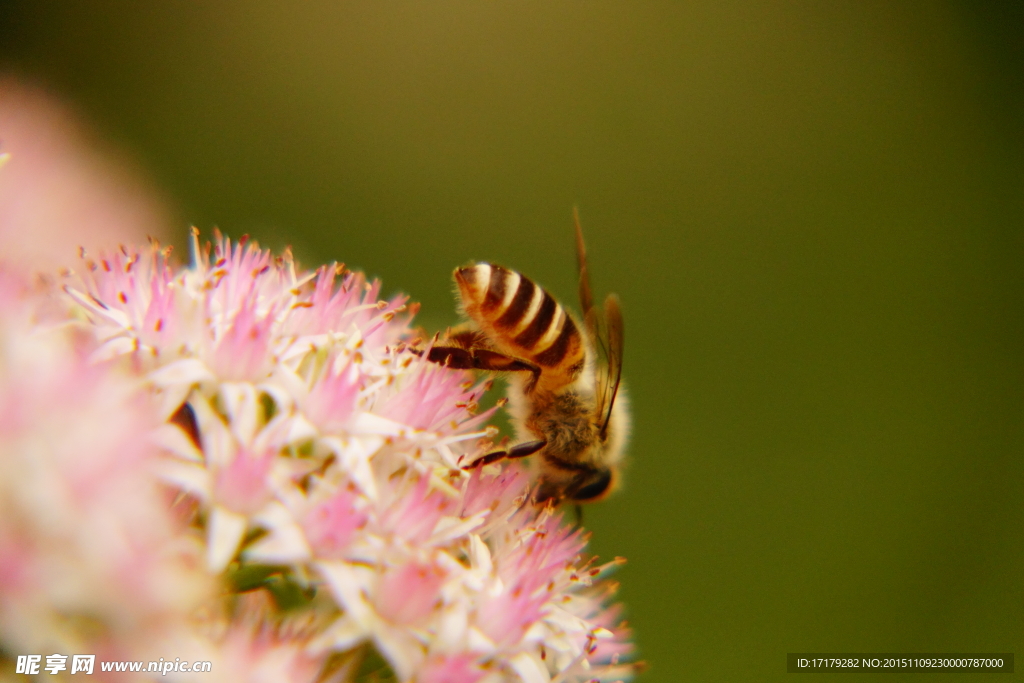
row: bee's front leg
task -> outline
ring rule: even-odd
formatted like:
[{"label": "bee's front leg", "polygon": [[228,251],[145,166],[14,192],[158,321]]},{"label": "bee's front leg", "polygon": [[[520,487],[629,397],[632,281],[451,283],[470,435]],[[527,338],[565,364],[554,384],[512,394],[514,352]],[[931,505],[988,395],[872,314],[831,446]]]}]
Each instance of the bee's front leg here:
[{"label": "bee's front leg", "polygon": [[510,449],[491,452],[479,458],[468,465],[461,468],[464,470],[471,470],[504,459],[515,459],[529,456],[535,453],[544,447],[547,442],[543,440],[537,440],[516,445]]}]

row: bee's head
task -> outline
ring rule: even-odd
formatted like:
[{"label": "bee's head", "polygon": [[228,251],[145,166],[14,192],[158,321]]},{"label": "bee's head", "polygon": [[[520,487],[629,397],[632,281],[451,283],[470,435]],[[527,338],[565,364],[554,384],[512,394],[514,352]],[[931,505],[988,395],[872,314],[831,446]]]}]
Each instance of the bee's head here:
[{"label": "bee's head", "polygon": [[618,477],[617,469],[607,468],[579,474],[581,475],[566,492],[566,498],[578,503],[599,501],[605,498],[614,490]]}]

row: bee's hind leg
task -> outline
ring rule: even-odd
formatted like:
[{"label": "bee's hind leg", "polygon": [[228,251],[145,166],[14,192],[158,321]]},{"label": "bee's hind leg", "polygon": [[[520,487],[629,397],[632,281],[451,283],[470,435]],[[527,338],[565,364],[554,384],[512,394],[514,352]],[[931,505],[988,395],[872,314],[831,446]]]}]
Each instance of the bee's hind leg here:
[{"label": "bee's hind leg", "polygon": [[543,440],[537,440],[519,444],[509,449],[492,452],[485,455],[479,458],[468,465],[461,468],[464,470],[471,470],[504,459],[515,459],[529,456],[535,453],[545,446],[547,442]]},{"label": "bee's hind leg", "polygon": [[426,355],[427,360],[456,369],[468,369],[498,372],[530,372],[532,376],[528,385],[527,394],[536,385],[541,373],[541,368],[532,362],[487,349],[477,347],[468,349],[457,346],[435,346],[430,348]]}]

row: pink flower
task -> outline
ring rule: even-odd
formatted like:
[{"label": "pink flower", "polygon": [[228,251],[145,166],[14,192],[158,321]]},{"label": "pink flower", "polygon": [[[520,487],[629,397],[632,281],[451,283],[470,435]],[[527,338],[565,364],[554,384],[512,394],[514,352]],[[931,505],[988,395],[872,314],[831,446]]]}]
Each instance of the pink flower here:
[{"label": "pink flower", "polygon": [[452,513],[455,508],[456,501],[439,491],[430,492],[430,479],[425,477],[414,484],[396,487],[393,492],[394,498],[391,504],[378,514],[378,532],[415,545],[423,545],[427,543],[441,518]]},{"label": "pink flower", "polygon": [[416,683],[477,683],[486,673],[471,655],[462,654],[451,656],[435,656],[428,659],[423,665],[416,677]]},{"label": "pink flower", "polygon": [[254,289],[238,305],[227,327],[215,342],[215,346],[210,362],[211,368],[218,376],[228,380],[258,380],[270,373],[267,365],[271,360],[269,355],[271,338],[271,329],[278,310],[272,307],[267,310],[260,310]]},{"label": "pink flower", "polygon": [[[90,256],[56,288],[31,296],[64,344],[25,365],[28,380],[19,383],[0,373],[0,423],[14,426],[0,440],[0,456],[9,433],[37,440],[58,409],[80,417],[86,440],[72,430],[78,450],[53,449],[63,468],[40,483],[44,496],[21,501],[16,487],[0,488],[0,505],[33,511],[35,521],[26,528],[0,518],[1,574],[36,604],[55,601],[45,568],[55,550],[38,544],[49,537],[26,529],[94,538],[102,530],[87,523],[93,510],[113,528],[122,524],[133,543],[113,544],[81,582],[83,595],[105,596],[113,585],[137,598],[109,616],[130,623],[135,611],[170,615],[148,631],[147,653],[162,643],[213,661],[236,680],[348,680],[365,661],[379,661],[400,681],[578,681],[629,677],[629,635],[610,602],[615,586],[603,576],[619,563],[596,566],[584,556],[586,535],[531,499],[531,479],[521,464],[502,462],[466,472],[460,466],[493,447],[494,429],[485,424],[494,411],[476,411],[490,380],[430,363],[414,348],[405,297],[379,301],[380,285],[335,265],[304,273],[287,253],[277,258],[247,239],[232,242],[218,235],[213,245],[202,245],[194,235],[192,266],[176,267],[158,245]],[[41,351],[26,340],[41,329],[29,316],[10,329],[31,359]],[[142,646],[127,634],[105,643],[113,652],[136,652]],[[222,598],[188,588],[194,578],[226,587]],[[10,618],[0,602],[0,634],[14,633]],[[133,532],[143,521],[157,532],[134,539]],[[131,491],[117,499],[122,480]],[[153,580],[174,590],[154,591]]]},{"label": "pink flower", "polygon": [[214,484],[214,498],[229,509],[242,514],[251,515],[257,512],[272,499],[273,495],[268,485],[268,475],[272,463],[273,453],[268,451],[258,454],[252,454],[243,449],[237,452],[229,465],[216,473]]},{"label": "pink flower", "polygon": [[86,128],[63,103],[42,89],[5,77],[0,79],[0,155],[9,155],[0,172],[0,264],[30,279],[36,269],[53,270],[73,263],[80,246],[92,248],[144,240],[147,235],[160,236],[169,233],[171,222],[162,198],[116,155],[99,149]]},{"label": "pink flower", "polygon": [[440,590],[446,580],[446,572],[439,566],[417,562],[411,562],[401,567],[385,569],[381,578],[381,584],[378,592],[377,609],[381,616],[393,623],[404,626],[416,626],[421,624],[432,614],[441,598]]},{"label": "pink flower", "polygon": [[329,359],[320,379],[314,383],[307,396],[300,400],[301,407],[311,422],[323,431],[330,432],[342,431],[352,416],[358,404],[360,391],[364,382],[357,364],[351,363],[347,357],[341,356]]},{"label": "pink flower", "polygon": [[213,583],[200,567],[200,547],[186,536],[169,511],[154,473],[162,453],[153,438],[161,420],[155,403],[143,381],[123,366],[87,363],[82,353],[82,339],[66,326],[40,325],[40,312],[54,303],[45,291],[41,296],[24,290],[21,298],[1,294],[0,319],[0,547],[0,640],[8,650],[28,651],[59,646],[75,651],[103,644],[96,640],[98,632],[119,643],[122,651],[133,651],[187,621],[191,612],[213,595]]},{"label": "pink flower", "polygon": [[177,642],[175,652],[183,652],[190,661],[211,661],[211,671],[183,678],[192,681],[211,679],[249,683],[309,683],[320,680],[318,676],[323,669],[328,653],[312,651],[309,647],[310,628],[308,624],[301,621],[274,618],[275,606],[265,595],[249,593],[238,597],[235,613],[229,623],[217,623],[219,628],[197,638]]},{"label": "pink flower", "polygon": [[300,523],[315,556],[324,559],[341,559],[357,533],[366,525],[368,516],[356,508],[357,495],[347,488],[341,488],[329,499],[312,507],[302,518]]}]

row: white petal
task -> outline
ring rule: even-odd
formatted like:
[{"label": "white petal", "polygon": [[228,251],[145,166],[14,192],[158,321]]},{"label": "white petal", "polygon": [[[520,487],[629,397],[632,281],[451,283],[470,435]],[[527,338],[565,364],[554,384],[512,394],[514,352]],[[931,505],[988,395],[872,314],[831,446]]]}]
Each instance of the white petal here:
[{"label": "white petal", "polygon": [[153,431],[151,438],[155,445],[187,461],[202,462],[202,454],[188,435],[178,426],[171,424],[164,424]]},{"label": "white petal", "polygon": [[460,537],[483,524],[486,515],[486,511],[483,511],[465,519],[461,519],[457,517],[442,517],[438,522],[431,537],[427,543],[430,545],[440,545]]},{"label": "white petal", "polygon": [[243,537],[247,526],[247,520],[245,516],[218,506],[211,511],[209,527],[207,564],[210,571],[215,573],[223,570],[234,556]]},{"label": "white petal", "polygon": [[346,473],[371,501],[377,501],[378,493],[374,474],[370,464],[370,458],[384,445],[384,439],[379,436],[350,438],[344,442],[336,437],[329,437],[322,439],[320,443],[333,452],[338,459],[341,470]]},{"label": "white petal", "polygon": [[188,358],[172,362],[150,373],[147,378],[156,386],[162,388],[185,385],[190,386],[210,381],[215,378],[212,374],[200,360],[192,358]]},{"label": "white petal", "polygon": [[448,445],[444,443],[440,443],[435,446],[435,449],[441,457],[442,462],[448,467],[452,469],[459,469],[461,465],[458,460],[458,456],[456,456]]},{"label": "white petal", "polygon": [[127,336],[117,336],[101,344],[90,356],[91,363],[99,364],[121,356],[130,354],[136,351],[138,347],[138,342],[135,337]]},{"label": "white petal", "polygon": [[274,416],[250,441],[253,450],[260,452],[267,450],[277,451],[286,445],[293,443],[287,438],[292,431],[292,424],[297,417],[290,415],[279,415]]},{"label": "white petal", "polygon": [[526,652],[522,652],[511,658],[509,663],[520,677],[524,683],[550,683],[550,676],[546,668],[535,654]]},{"label": "white petal", "polygon": [[309,644],[310,650],[317,652],[324,650],[335,650],[340,652],[347,651],[369,637],[370,633],[365,626],[352,619],[346,614],[333,623],[319,636]]},{"label": "white petal", "polygon": [[274,502],[267,505],[255,518],[270,533],[245,551],[245,557],[269,563],[283,563],[296,562],[308,559],[312,554],[302,531],[289,512],[281,503]]},{"label": "white petal", "polygon": [[317,569],[327,583],[332,593],[345,610],[347,615],[368,631],[372,629],[378,620],[375,613],[367,601],[365,595],[370,583],[366,574],[343,562],[337,561],[324,561],[316,564]]},{"label": "white petal", "polygon": [[180,384],[165,387],[161,389],[156,389],[154,393],[158,396],[159,404],[159,414],[162,420],[169,420],[171,417],[181,406],[185,402],[192,390],[193,385],[189,384]]},{"label": "white petal", "polygon": [[425,654],[422,646],[408,631],[396,628],[385,627],[378,630],[375,634],[375,640],[381,653],[387,659],[399,680],[405,681],[410,679],[424,658]]},{"label": "white petal", "polygon": [[156,467],[159,477],[183,490],[197,495],[204,500],[209,500],[211,491],[209,471],[199,462],[177,461],[169,458],[159,462]]},{"label": "white petal", "polygon": [[350,327],[351,331],[345,339],[345,348],[350,351],[356,350],[361,344],[363,340],[361,330],[353,323]]},{"label": "white petal", "polygon": [[196,400],[191,403],[199,430],[202,437],[204,455],[209,466],[213,468],[226,467],[232,462],[238,449],[234,438],[218,414],[214,412],[206,400]]},{"label": "white petal", "polygon": [[471,567],[485,574],[490,575],[493,571],[493,564],[488,546],[482,540],[477,534],[471,534],[469,556]]},{"label": "white petal", "polygon": [[225,382],[220,387],[220,395],[232,430],[239,442],[243,444],[251,444],[257,429],[262,411],[255,388],[252,384],[241,382]]},{"label": "white petal", "polygon": [[544,620],[562,630],[568,632],[586,632],[589,628],[589,623],[585,620],[566,610],[557,604],[549,603],[549,609],[545,615]]},{"label": "white petal", "polygon": [[286,438],[286,443],[293,444],[299,443],[316,438],[319,434],[317,428],[302,415],[297,415],[292,417],[289,423],[289,429]]},{"label": "white petal", "polygon": [[[308,353],[315,351],[307,344],[303,343],[304,340],[297,343],[291,343],[281,347],[275,347],[273,356],[279,360],[278,366],[272,372],[272,378],[279,379],[279,370],[286,369],[292,370],[295,367],[300,366],[302,361]],[[298,396],[303,394],[294,394]]]},{"label": "white petal", "polygon": [[496,650],[496,644],[486,635],[480,631],[475,627],[470,627],[467,632],[467,649],[471,651],[478,651],[484,653],[490,653]]},{"label": "white petal", "polygon": [[353,423],[353,431],[357,433],[397,437],[408,432],[413,431],[409,426],[368,412],[360,412]]},{"label": "white petal", "polygon": [[130,322],[126,314],[122,311],[116,309],[108,308],[100,304],[90,295],[83,293],[72,287],[67,286],[63,289],[78,303],[97,316],[104,319],[118,327],[127,328],[130,326]]},{"label": "white petal", "polygon": [[549,649],[570,651],[574,656],[580,652],[579,647],[562,632],[557,629],[553,631],[544,621],[536,621],[531,624],[523,636],[523,640],[527,642],[544,642]]},{"label": "white petal", "polygon": [[468,610],[462,605],[452,605],[444,610],[441,614],[436,627],[436,634],[431,645],[432,651],[449,652],[458,651],[463,645],[467,638],[468,620]]}]

